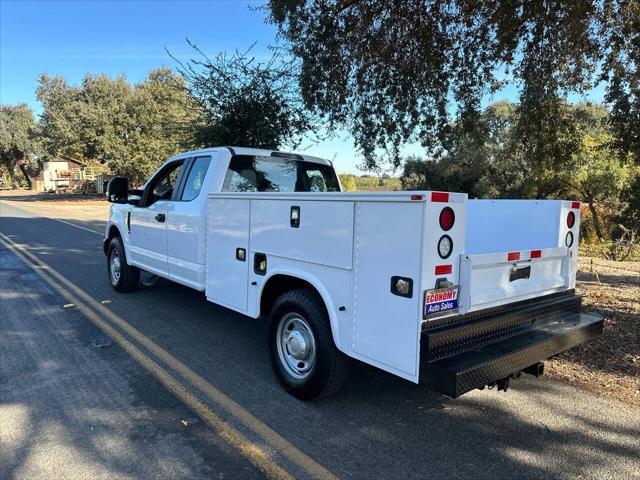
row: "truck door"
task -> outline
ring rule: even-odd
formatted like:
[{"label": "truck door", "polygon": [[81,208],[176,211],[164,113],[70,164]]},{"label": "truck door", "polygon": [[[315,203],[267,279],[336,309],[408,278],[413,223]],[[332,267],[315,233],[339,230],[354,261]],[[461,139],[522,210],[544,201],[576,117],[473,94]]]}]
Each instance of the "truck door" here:
[{"label": "truck door", "polygon": [[175,187],[178,183],[184,161],[180,159],[167,164],[158,171],[147,184],[138,206],[132,208],[129,222],[130,232],[129,259],[132,264],[150,272],[164,276],[168,274],[166,221],[171,209],[171,200],[175,193]]},{"label": "truck door", "polygon": [[204,289],[205,283],[206,243],[204,242],[207,222],[205,214],[207,189],[205,185],[211,176],[207,175],[211,161],[211,156],[198,156],[186,163],[184,167],[184,181],[180,182],[177,193],[172,203],[171,210],[167,218],[167,256],[169,277],[173,280],[199,290]]}]

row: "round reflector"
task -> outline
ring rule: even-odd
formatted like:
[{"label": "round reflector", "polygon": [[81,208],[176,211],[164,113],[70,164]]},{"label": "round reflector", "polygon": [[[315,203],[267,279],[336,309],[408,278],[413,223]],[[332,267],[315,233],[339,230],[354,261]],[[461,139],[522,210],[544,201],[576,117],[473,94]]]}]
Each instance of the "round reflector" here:
[{"label": "round reflector", "polygon": [[453,210],[449,207],[445,207],[441,212],[439,218],[439,223],[441,227],[444,231],[448,231],[453,227],[455,220],[455,215]]},{"label": "round reflector", "polygon": [[438,245],[438,253],[441,258],[444,259],[448,258],[452,252],[453,243],[451,237],[447,235],[443,235],[439,240]]},{"label": "round reflector", "polygon": [[573,211],[570,211],[567,216],[567,224],[568,228],[572,228],[574,226],[575,222],[575,215]]},{"label": "round reflector", "polygon": [[565,239],[565,243],[567,247],[571,247],[573,243],[574,239],[573,233],[570,231],[568,231]]}]

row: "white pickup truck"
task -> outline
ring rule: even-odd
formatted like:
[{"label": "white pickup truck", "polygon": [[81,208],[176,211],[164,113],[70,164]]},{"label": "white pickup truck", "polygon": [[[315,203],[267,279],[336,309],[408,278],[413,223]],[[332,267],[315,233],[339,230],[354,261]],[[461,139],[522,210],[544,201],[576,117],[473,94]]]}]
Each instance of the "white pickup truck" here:
[{"label": "white pickup truck", "polygon": [[203,292],[208,300],[246,315],[268,320],[268,344],[275,373],[286,390],[305,401],[335,392],[346,379],[352,357],[415,383],[423,383],[453,398],[485,385],[506,389],[510,380],[523,373],[542,375],[543,361],[602,332],[603,320],[599,315],[581,312],[581,298],[574,293],[581,204],[570,201],[500,200],[469,200],[464,193],[420,191],[404,192],[343,192],[330,160],[260,149],[219,147],[178,154],[163,164],[141,190],[129,190],[127,178],[115,177],[108,185],[107,197],[112,204],[104,241],[109,281],[119,293],[136,289],[142,270]]}]

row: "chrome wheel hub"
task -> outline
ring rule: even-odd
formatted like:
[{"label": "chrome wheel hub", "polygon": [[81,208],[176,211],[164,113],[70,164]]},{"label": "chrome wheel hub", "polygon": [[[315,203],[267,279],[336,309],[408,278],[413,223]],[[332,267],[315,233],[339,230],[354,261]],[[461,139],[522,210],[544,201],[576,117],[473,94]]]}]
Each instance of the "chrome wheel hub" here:
[{"label": "chrome wheel hub", "polygon": [[121,262],[118,251],[114,249],[112,252],[110,260],[110,275],[112,284],[116,285],[119,281],[121,274]]},{"label": "chrome wheel hub", "polygon": [[308,338],[305,338],[305,334],[301,331],[297,330],[293,330],[290,334],[287,341],[287,346],[288,350],[292,356],[296,359],[303,359],[307,357],[309,352],[308,343]]},{"label": "chrome wheel hub", "polygon": [[303,317],[296,313],[288,313],[280,321],[277,332],[277,348],[280,361],[287,372],[294,377],[300,379],[306,378],[310,373],[315,365],[316,353],[315,337],[308,323]]}]

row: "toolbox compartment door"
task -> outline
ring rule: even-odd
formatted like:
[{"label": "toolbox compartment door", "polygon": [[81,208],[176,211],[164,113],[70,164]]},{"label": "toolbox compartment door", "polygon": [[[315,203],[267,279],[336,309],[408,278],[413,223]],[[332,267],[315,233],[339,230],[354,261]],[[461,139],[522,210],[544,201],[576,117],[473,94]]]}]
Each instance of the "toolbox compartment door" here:
[{"label": "toolbox compartment door", "polygon": [[[413,382],[418,383],[421,314],[420,269],[421,236],[424,206],[423,202],[366,202],[356,202],[355,216],[353,302],[351,337],[352,354],[356,358]],[[410,295],[403,296],[392,293],[392,278],[402,277],[411,281],[412,289]]]},{"label": "toolbox compartment door", "polygon": [[564,247],[512,252],[466,255],[461,255],[460,294],[460,312],[465,313],[493,307],[549,294],[568,289],[570,277],[569,270],[569,250]]}]

